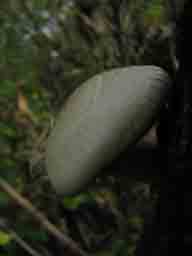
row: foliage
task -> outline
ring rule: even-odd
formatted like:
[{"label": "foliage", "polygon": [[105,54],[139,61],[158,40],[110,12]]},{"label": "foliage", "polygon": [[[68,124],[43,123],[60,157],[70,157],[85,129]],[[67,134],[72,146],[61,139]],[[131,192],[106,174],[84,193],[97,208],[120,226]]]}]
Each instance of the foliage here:
[{"label": "foliage", "polygon": [[0,246],[4,246],[10,243],[11,239],[11,236],[8,234],[4,232],[0,231]]},{"label": "foliage", "polygon": [[[63,98],[66,96],[83,81],[95,74],[107,69],[115,67],[126,66],[136,64],[155,64],[161,66],[170,71],[172,68],[169,51],[169,42],[170,36],[167,32],[167,18],[165,8],[161,1],[124,1],[120,4],[115,4],[110,0],[98,1],[89,10],[81,6],[81,1],[71,2],[57,9],[56,15],[50,17],[41,31],[41,38],[38,32],[34,36],[35,40],[38,40],[39,53],[42,57],[42,63],[43,68],[40,75],[44,85],[50,90],[53,98],[53,104],[60,107],[63,102]],[[158,57],[160,52],[162,52],[162,58]]]},{"label": "foliage", "polygon": [[[72,237],[88,250],[103,255],[111,254],[116,255],[133,255],[135,244],[142,227],[142,219],[143,215],[150,213],[154,201],[150,193],[144,193],[147,184],[129,182],[126,188],[121,188],[119,181],[112,182],[110,178],[103,181],[99,181],[92,190],[73,198],[58,198],[48,182],[45,174],[44,161],[44,154],[47,136],[54,123],[54,117],[67,95],[83,81],[94,74],[109,68],[135,64],[156,64],[172,71],[172,63],[169,56],[169,35],[166,34],[167,22],[164,15],[164,8],[160,0],[149,1],[145,0],[122,1],[121,7],[111,0],[95,1],[96,4],[88,8],[82,6],[80,1],[68,1],[30,0],[32,1],[8,0],[1,2],[0,7],[0,74],[1,78],[0,87],[0,176],[13,185],[16,190],[29,199],[32,203],[45,212],[50,219],[62,230]],[[6,220],[22,239],[27,241],[44,255],[62,255],[63,247],[49,235],[22,209],[4,192],[0,190],[0,222]],[[0,255],[27,255],[13,240],[8,233],[1,231],[0,225]]]}]

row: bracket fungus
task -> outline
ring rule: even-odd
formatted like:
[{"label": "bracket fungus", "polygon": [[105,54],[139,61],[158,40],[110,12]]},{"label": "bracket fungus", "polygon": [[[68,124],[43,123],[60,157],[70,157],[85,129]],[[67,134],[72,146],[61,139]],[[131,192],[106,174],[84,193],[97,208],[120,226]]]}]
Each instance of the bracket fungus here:
[{"label": "bracket fungus", "polygon": [[74,194],[82,190],[99,171],[105,166],[109,164],[130,146],[134,144],[150,129],[158,115],[161,106],[164,101],[170,87],[170,80],[168,74],[159,67],[145,65],[147,66],[135,66],[113,69],[96,75],[84,83],[73,92],[66,102],[58,117],[56,124],[51,133],[48,139],[46,153],[46,162],[48,174],[51,182],[56,190],[59,194],[68,195]]}]

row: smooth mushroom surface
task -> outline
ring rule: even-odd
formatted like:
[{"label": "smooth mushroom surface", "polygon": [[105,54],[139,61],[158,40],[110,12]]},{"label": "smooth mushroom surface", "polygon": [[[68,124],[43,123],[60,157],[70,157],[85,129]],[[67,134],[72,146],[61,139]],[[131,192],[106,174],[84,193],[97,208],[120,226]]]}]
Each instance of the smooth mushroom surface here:
[{"label": "smooth mushroom surface", "polygon": [[141,138],[152,125],[158,115],[159,109],[164,101],[170,87],[170,80],[167,73],[159,67],[153,66],[132,66],[130,67],[118,68],[96,75],[84,83],[73,92],[66,102],[56,121],[56,125],[51,132],[47,142],[46,159],[46,164],[49,177],[51,182],[58,193],[65,195],[69,195],[74,194],[84,189],[89,182],[104,166],[109,164],[123,152],[130,145],[132,145]]}]

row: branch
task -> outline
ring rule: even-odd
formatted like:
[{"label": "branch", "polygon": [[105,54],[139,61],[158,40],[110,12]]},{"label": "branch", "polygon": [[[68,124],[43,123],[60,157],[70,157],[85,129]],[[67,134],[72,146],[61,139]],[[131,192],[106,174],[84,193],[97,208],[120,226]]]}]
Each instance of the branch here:
[{"label": "branch", "polygon": [[49,233],[62,243],[65,248],[73,255],[82,256],[87,256],[87,254],[70,238],[64,235],[61,231],[57,229],[57,227],[48,220],[46,216],[35,208],[30,201],[29,201],[22,196],[11,186],[4,180],[0,177],[0,189],[9,195],[15,202],[31,214],[43,227]]},{"label": "branch", "polygon": [[27,242],[22,239],[17,233],[12,230],[8,231],[10,232],[10,234],[17,244],[26,251],[29,255],[34,256],[42,256],[42,254],[41,254],[36,250],[30,246]]}]

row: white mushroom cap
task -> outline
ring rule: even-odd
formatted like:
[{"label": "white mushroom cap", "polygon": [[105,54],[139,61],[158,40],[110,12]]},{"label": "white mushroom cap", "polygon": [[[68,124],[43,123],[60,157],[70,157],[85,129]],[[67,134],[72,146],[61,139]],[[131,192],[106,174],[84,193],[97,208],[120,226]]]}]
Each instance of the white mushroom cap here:
[{"label": "white mushroom cap", "polygon": [[146,131],[152,126],[153,122],[157,115],[160,107],[170,87],[170,80],[166,72],[160,68],[155,66],[130,66],[132,67],[119,68],[96,75],[84,83],[69,97],[56,122],[56,124],[48,139],[46,157],[46,164],[49,177],[57,192],[65,195],[77,193],[107,164],[108,164],[130,145],[134,143],[143,136]]}]

